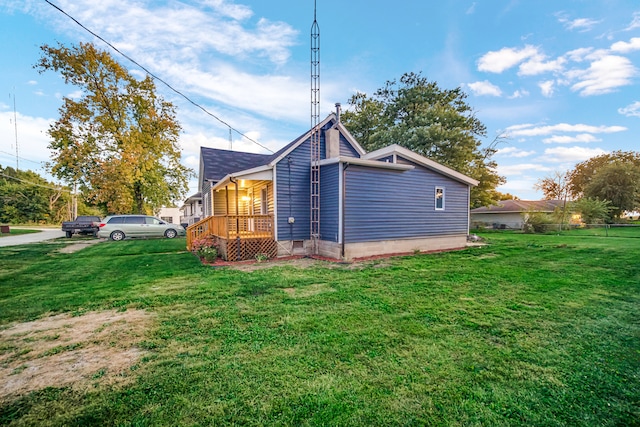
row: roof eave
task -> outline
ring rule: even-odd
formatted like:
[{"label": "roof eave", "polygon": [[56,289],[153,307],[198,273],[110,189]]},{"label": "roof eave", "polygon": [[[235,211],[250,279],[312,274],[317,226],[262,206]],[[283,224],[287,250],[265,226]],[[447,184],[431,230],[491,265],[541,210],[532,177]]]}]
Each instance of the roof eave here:
[{"label": "roof eave", "polygon": [[262,180],[273,180],[273,167],[269,165],[264,165],[257,167],[232,173],[227,175],[220,180],[213,186],[212,185],[212,190],[217,190],[232,182],[237,179],[245,179],[249,180],[259,178]]},{"label": "roof eave", "polygon": [[379,159],[394,154],[398,154],[426,167],[440,173],[453,179],[471,186],[477,186],[479,181],[465,175],[452,169],[396,144],[393,144],[386,147],[374,151],[362,156],[367,159]]},{"label": "roof eave", "polygon": [[376,160],[372,160],[353,157],[343,156],[338,156],[320,161],[320,166],[321,166],[339,163],[345,163],[349,164],[382,169],[395,170],[402,171],[406,171],[414,169],[414,166],[410,165],[399,164],[395,163],[383,162]]}]

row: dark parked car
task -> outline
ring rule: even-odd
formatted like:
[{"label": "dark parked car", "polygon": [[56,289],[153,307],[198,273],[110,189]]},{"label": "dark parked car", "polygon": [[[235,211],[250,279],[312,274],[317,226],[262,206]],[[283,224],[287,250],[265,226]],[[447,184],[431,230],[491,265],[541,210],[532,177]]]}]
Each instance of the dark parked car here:
[{"label": "dark parked car", "polygon": [[75,234],[92,234],[94,237],[97,236],[98,230],[98,226],[101,220],[99,216],[78,216],[74,221],[62,222],[62,231],[66,232],[66,237],[71,238]]},{"label": "dark parked car", "polygon": [[160,219],[151,216],[141,215],[113,215],[107,217],[99,223],[98,237],[103,238],[108,238],[112,240],[119,241],[129,237],[160,237],[173,238],[186,235],[186,231],[181,225],[168,223]]}]

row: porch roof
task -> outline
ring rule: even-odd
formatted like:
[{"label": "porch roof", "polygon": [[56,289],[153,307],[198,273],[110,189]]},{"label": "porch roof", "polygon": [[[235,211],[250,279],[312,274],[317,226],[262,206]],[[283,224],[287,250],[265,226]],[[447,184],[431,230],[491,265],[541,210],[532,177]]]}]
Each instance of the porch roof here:
[{"label": "porch roof", "polygon": [[259,180],[263,181],[266,180],[270,181],[273,180],[273,167],[269,165],[265,165],[249,169],[228,174],[218,181],[212,188],[213,191],[220,189],[229,184],[237,180]]}]

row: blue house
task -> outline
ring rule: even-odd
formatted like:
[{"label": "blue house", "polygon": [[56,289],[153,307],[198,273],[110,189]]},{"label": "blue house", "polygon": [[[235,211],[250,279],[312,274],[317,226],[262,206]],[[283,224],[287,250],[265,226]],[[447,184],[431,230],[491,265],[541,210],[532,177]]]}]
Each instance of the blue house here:
[{"label": "blue house", "polygon": [[470,189],[479,182],[396,144],[368,153],[358,143],[339,120],[339,114],[332,114],[319,124],[320,158],[316,214],[313,234],[311,214],[311,130],[272,155],[257,154],[201,147],[199,178],[199,191],[202,195],[204,219],[188,228],[187,239],[189,248],[194,240],[207,236],[216,240],[225,259],[232,260],[252,259],[259,253],[269,257],[314,254],[330,258],[347,260],[378,255],[453,249],[465,246],[469,228],[469,205]]}]

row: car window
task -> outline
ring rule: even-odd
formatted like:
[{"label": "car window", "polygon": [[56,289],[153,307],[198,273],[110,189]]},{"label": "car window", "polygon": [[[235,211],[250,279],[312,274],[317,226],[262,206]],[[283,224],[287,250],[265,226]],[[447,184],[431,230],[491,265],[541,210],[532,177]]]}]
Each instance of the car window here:
[{"label": "car window", "polygon": [[146,217],[146,224],[151,224],[156,225],[163,224],[163,222],[154,217]]},{"label": "car window", "polygon": [[139,217],[133,216],[135,217],[125,217],[125,219],[124,223],[127,224],[144,224],[144,217]]},{"label": "car window", "polygon": [[122,224],[124,221],[124,217],[113,217],[107,222],[110,224]]}]

